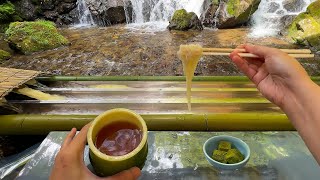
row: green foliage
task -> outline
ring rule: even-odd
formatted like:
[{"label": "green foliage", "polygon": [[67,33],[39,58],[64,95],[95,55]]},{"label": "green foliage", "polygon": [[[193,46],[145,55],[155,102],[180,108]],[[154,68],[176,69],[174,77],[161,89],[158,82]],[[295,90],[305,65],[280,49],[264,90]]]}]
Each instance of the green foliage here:
[{"label": "green foliage", "polygon": [[38,51],[52,49],[65,45],[69,44],[68,40],[60,34],[56,28],[54,23],[50,21],[39,20],[34,22],[15,22],[11,23],[5,34],[6,34],[7,40],[11,48],[20,52],[27,54]]},{"label": "green foliage", "polygon": [[11,56],[12,55],[8,52],[0,49],[0,62],[4,60],[6,60],[10,58]]},{"label": "green foliage", "polygon": [[6,22],[10,20],[11,18],[15,13],[15,9],[14,5],[10,2],[9,1],[5,3],[0,5],[0,22]]}]

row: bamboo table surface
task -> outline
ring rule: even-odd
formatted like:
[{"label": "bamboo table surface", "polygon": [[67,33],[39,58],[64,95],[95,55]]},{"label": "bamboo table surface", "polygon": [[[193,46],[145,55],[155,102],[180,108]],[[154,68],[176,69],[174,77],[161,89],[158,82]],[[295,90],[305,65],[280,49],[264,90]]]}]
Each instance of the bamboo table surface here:
[{"label": "bamboo table surface", "polygon": [[[284,179],[292,180],[309,179],[307,180],[319,179],[320,175],[319,167],[314,159],[297,133],[293,131],[287,131],[277,132],[275,131],[261,132],[183,132],[173,131],[169,132],[149,131],[148,138],[149,152],[146,163],[142,171],[141,179],[199,179],[203,180],[212,179],[240,180],[245,179],[273,180]],[[248,163],[243,169],[233,170],[218,170],[212,167],[206,160],[202,151],[202,144],[209,138],[213,136],[222,134],[234,136],[244,140],[249,146],[251,150],[251,157]],[[32,159],[26,165],[19,175],[18,179],[48,179],[56,155],[67,132],[51,132],[42,143]],[[86,146],[85,153],[85,163],[90,169],[91,167],[88,157],[88,149]]]}]

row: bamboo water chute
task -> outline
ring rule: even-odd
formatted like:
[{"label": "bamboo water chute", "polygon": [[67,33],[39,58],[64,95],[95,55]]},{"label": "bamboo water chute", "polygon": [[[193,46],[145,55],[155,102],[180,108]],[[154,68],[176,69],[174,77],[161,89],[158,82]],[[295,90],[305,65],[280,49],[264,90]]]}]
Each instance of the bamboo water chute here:
[{"label": "bamboo water chute", "polygon": [[[266,131],[270,130],[275,131],[282,131],[295,130],[288,120],[285,114],[278,114],[274,113],[272,114],[250,113],[224,113],[220,114],[141,114],[147,125],[149,131]],[[20,134],[46,134],[52,131],[68,131],[75,126],[79,130],[86,124],[92,121],[97,115],[43,115],[23,114],[21,115],[4,115],[0,116],[0,134],[4,135],[8,135],[12,134],[16,135]]]},{"label": "bamboo water chute", "polygon": [[[144,118],[150,131],[168,131],[172,130],[189,131],[265,131],[295,130],[287,119],[286,115],[281,112],[262,110],[264,111],[251,111],[251,108],[266,102],[262,101],[249,101],[244,103],[252,104],[256,103],[252,106],[246,106],[238,111],[223,111],[219,112],[214,109],[214,111],[205,110],[201,112],[193,112],[193,115],[186,112],[174,114],[175,112],[171,111],[172,114],[160,113],[153,111],[145,111],[141,112],[142,117]],[[39,103],[22,104],[26,107],[33,106],[35,111],[31,112],[25,111],[26,114],[12,115],[4,115],[0,116],[0,134],[6,135],[7,134],[45,134],[51,131],[68,131],[73,127],[80,128],[94,119],[97,115],[82,115],[76,114],[83,111],[78,111],[72,115],[75,110],[65,115],[52,113],[45,108],[52,108],[63,107],[57,110],[64,110],[64,103],[55,103],[41,102]],[[146,83],[159,84],[151,81],[176,81],[181,87],[181,82],[186,79],[182,76],[178,77],[174,76],[118,76],[80,76],[76,77],[70,76],[55,76],[53,77],[40,77],[36,79],[43,82],[47,81],[51,82],[60,81],[118,81],[113,84],[124,83],[135,84],[134,88],[141,88],[143,96],[146,96]],[[232,93],[237,94],[240,87],[245,89],[243,101],[247,100],[248,96],[246,88],[251,87],[250,80],[243,76],[216,76],[212,77],[200,76],[195,76],[196,81],[203,81],[205,85],[201,88],[208,88],[208,85],[219,89],[221,86],[221,90],[213,92],[220,95],[212,98],[218,98],[213,102],[209,102],[208,107],[220,106],[224,109],[229,107],[222,105],[227,104],[240,102],[219,102],[225,100],[221,95],[229,88],[237,87],[239,89],[232,89]],[[103,111],[109,108],[115,108],[113,103],[107,108],[105,104],[113,102],[111,96],[104,95],[110,99],[101,105]],[[98,82],[77,82],[82,88]],[[320,77],[311,77],[312,80],[318,83],[320,82]],[[154,102],[143,107],[151,106],[162,103]],[[163,105],[167,109],[172,105],[168,103]],[[71,107],[79,107],[79,104],[75,103]],[[85,102],[82,107],[89,108]],[[266,105],[262,107],[270,108],[272,105]],[[219,84],[228,84],[225,88]],[[58,90],[46,91],[51,93]],[[125,82],[127,81],[141,81],[139,82]],[[257,95],[251,94],[254,99]],[[134,101],[134,106],[129,107],[133,107],[137,106]],[[137,87],[136,83],[141,83]],[[245,86],[239,86],[239,83]],[[123,102],[127,103],[128,99]],[[60,85],[62,82],[56,83]],[[171,82],[167,82],[172,86]],[[210,88],[210,92],[214,91]],[[228,86],[237,83],[233,86]],[[79,92],[74,93],[79,95]],[[109,91],[106,91],[108,95]],[[166,92],[160,92],[163,94]]]},{"label": "bamboo water chute", "polygon": [[[279,49],[282,51],[286,53],[288,53],[289,56],[296,58],[314,58],[314,54],[311,54],[311,50],[307,49]],[[202,48],[203,52],[202,54],[205,55],[210,55],[217,56],[215,55],[224,56],[228,56],[232,53],[231,52],[235,50],[235,49],[229,48]],[[241,48],[237,49],[236,50],[240,53],[237,54],[242,57],[253,58],[258,58],[260,57],[254,54],[250,53],[249,53],[244,49],[239,49]]]},{"label": "bamboo water chute", "polygon": [[[61,81],[65,82],[70,81],[185,81],[185,76],[50,76],[46,77],[36,77],[36,80],[42,82],[56,82]],[[250,82],[250,78],[249,80],[246,76],[194,76],[192,81],[199,81],[220,82]],[[320,76],[313,76],[312,75],[311,80],[316,81],[320,81]]]}]

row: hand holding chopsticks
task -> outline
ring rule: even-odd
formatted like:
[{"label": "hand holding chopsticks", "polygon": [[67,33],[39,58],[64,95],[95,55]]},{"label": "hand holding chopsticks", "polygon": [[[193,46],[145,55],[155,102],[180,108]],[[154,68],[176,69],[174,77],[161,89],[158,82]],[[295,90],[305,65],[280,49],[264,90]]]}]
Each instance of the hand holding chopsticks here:
[{"label": "hand holding chopsticks", "polygon": [[[279,49],[282,51],[286,53],[288,53],[288,55],[297,58],[314,58],[314,54],[311,54],[311,51],[308,49]],[[203,55],[216,55],[225,56],[229,56],[230,54],[234,49],[230,48],[202,48],[203,50]],[[255,58],[259,58],[257,55],[249,53],[247,53],[245,49],[236,49],[241,53],[237,53],[242,57]]]}]

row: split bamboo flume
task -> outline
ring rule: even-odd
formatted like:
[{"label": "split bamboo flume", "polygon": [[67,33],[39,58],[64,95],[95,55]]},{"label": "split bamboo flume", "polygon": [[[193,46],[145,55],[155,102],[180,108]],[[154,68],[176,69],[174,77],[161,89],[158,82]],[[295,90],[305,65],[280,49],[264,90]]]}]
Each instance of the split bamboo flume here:
[{"label": "split bamboo flume", "polygon": [[[308,49],[279,49],[282,51],[286,53],[288,53],[288,55],[297,58],[314,58],[314,54],[311,54],[311,51]],[[232,53],[231,52],[235,50],[235,49],[229,48],[202,48],[203,50],[203,55],[213,55],[228,56]],[[242,57],[255,58],[260,58],[257,55],[246,52],[246,50],[244,49],[236,49],[239,53],[237,54]]]},{"label": "split bamboo flume", "polygon": [[[295,130],[285,114],[272,113],[268,114],[256,113],[222,113],[220,114],[141,114],[147,125],[149,131],[266,131],[273,130],[271,131]],[[43,115],[23,114],[21,115],[4,115],[0,116],[0,134],[5,135],[37,134],[46,134],[52,131],[68,131],[75,126],[79,130],[86,124],[93,120],[97,115]]]},{"label": "split bamboo flume", "polygon": [[[37,77],[36,80],[43,82],[47,82],[68,81],[186,81],[185,76],[53,76],[49,77]],[[211,81],[222,82],[250,82],[250,80],[245,76],[194,76],[192,81],[208,81],[213,82]],[[320,76],[313,76],[309,77],[314,81],[320,81]]]}]

